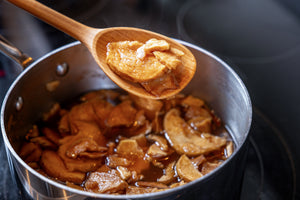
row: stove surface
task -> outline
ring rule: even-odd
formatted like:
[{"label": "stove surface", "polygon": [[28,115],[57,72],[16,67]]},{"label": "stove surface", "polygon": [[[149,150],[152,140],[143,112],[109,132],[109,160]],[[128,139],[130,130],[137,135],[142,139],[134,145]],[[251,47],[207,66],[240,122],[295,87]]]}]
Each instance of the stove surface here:
[{"label": "stove surface", "polygon": [[[297,148],[300,141],[300,123],[300,92],[299,88],[300,82],[300,3],[295,0],[247,0],[243,1],[233,0],[222,1],[190,0],[185,1],[177,0],[119,0],[115,1],[103,0],[74,1],[70,0],[54,0],[52,1],[41,1],[53,8],[87,25],[97,27],[130,26],[152,30],[172,37],[181,39],[205,48],[225,60],[241,77],[249,91],[253,105],[253,122],[249,139],[250,146],[241,194],[241,200],[263,199],[262,200],[300,199],[300,164],[300,152]],[[0,1],[0,33],[25,52],[36,59],[56,48],[73,41],[70,37],[34,18],[30,15],[4,1]],[[30,199],[20,185],[14,174],[10,173],[3,142],[1,137],[0,142],[0,199]],[[6,91],[20,70],[18,66],[0,54],[0,103],[3,99]]]}]

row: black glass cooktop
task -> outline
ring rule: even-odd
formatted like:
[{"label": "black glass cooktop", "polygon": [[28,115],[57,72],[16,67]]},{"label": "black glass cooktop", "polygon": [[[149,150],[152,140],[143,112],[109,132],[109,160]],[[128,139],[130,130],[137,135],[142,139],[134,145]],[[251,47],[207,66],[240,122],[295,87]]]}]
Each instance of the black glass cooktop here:
[{"label": "black glass cooktop", "polygon": [[[300,177],[300,152],[297,147],[300,142],[300,128],[299,124],[300,118],[299,104],[300,100],[300,2],[296,0],[222,0],[192,0],[119,0],[115,1],[101,0],[73,1],[68,0],[41,1],[59,11],[90,26],[100,27],[123,26],[132,26],[151,30],[198,45],[214,53],[225,61],[240,75],[249,91],[253,105],[253,122],[249,139],[249,152],[242,187],[241,200],[263,199],[262,200],[300,199],[300,187],[298,181]],[[73,41],[70,37],[41,22],[6,2],[0,0],[0,33],[4,35],[16,45],[35,59],[58,47]],[[0,138],[0,199],[29,199],[16,178],[10,173],[2,138]],[[5,57],[0,54],[0,101],[2,102],[5,92],[17,74],[20,69]]]}]

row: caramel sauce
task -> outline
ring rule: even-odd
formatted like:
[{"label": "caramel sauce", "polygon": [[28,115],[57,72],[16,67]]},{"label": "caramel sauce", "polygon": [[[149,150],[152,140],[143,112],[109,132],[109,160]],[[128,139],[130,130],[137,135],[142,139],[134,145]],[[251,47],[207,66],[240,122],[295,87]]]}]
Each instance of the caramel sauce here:
[{"label": "caramel sauce", "polygon": [[[107,157],[111,156],[115,156],[122,159],[123,167],[132,172],[136,172],[136,175],[132,174],[126,181],[129,186],[137,186],[139,181],[148,182],[152,184],[160,179],[166,172],[166,166],[178,160],[181,156],[172,147],[168,141],[168,155],[160,157],[152,157],[147,154],[148,149],[153,145],[157,145],[159,142],[150,140],[145,137],[148,134],[153,134],[164,138],[165,131],[159,127],[150,129],[157,132],[146,132],[140,133],[136,127],[140,123],[146,126],[145,124],[151,124],[151,120],[155,121],[155,124],[161,124],[158,126],[163,126],[163,115],[154,119],[140,117],[130,127],[124,125],[102,129],[99,133],[105,137],[107,144],[101,147],[103,149],[107,148],[106,155],[101,159],[100,163],[95,162],[98,167],[88,171],[81,171],[87,179],[93,172],[106,173],[110,173],[118,169],[107,162]],[[84,103],[91,102],[94,104],[104,101],[112,103],[115,110],[121,102],[128,101],[131,97],[123,94],[121,95],[118,90],[108,90],[113,92],[117,95],[108,94],[105,92],[96,94],[94,98],[92,92],[91,98],[87,95],[88,99],[78,100],[68,103],[63,106],[65,109],[60,108],[44,121],[39,122],[34,128],[36,130],[30,130],[26,138],[26,143],[30,143],[33,141],[40,147],[42,151],[49,150],[48,147],[39,142],[36,138],[42,137],[52,143],[54,147],[50,149],[51,151],[55,152],[60,149],[62,138],[69,137],[75,137],[70,129],[69,132],[62,133],[58,124],[60,124],[63,116],[67,113],[71,113],[73,108]],[[220,148],[204,154],[204,162],[198,165],[197,169],[206,173],[228,158],[225,145]],[[208,110],[209,115],[212,120],[211,126],[212,134],[226,138],[228,142],[232,141],[229,134],[219,119],[214,115],[212,111],[207,109],[206,104],[203,108]],[[180,108],[182,112],[182,117],[184,117],[186,106],[182,107],[180,103],[186,97],[180,94],[177,98],[168,100],[161,100],[164,104],[159,113],[164,113],[173,108]],[[41,163],[40,158],[30,160],[26,154],[26,150],[21,150],[20,155],[30,164],[43,174],[47,174],[39,163]],[[128,139],[132,144],[129,148],[133,148],[132,146],[137,145],[136,149],[130,154],[123,154],[119,152],[120,148],[120,142]],[[92,148],[91,145],[79,148],[86,148],[84,153],[91,157],[80,157],[80,152],[75,160],[79,161],[86,159],[90,161],[93,160],[93,156],[97,156]],[[60,142],[55,143],[50,139],[54,137],[46,137],[43,133],[43,128],[48,128],[60,137]],[[182,178],[178,177],[175,172],[174,179],[166,184],[167,189],[173,185],[182,182]],[[69,185],[80,186],[85,189],[85,184],[88,180],[86,179],[80,184],[69,181],[65,182]],[[65,180],[66,178],[57,177],[52,177],[58,180]],[[132,109],[139,109],[132,102]],[[125,194],[123,188],[118,194]],[[191,160],[198,156],[193,156],[188,158]],[[37,134],[32,134],[33,131],[38,132]],[[164,183],[159,183],[159,188]],[[124,182],[121,187],[124,188]],[[129,100],[134,102],[134,99]],[[118,174],[119,172],[113,172]],[[50,168],[55,166],[50,166]],[[67,171],[68,169],[63,169]]]}]

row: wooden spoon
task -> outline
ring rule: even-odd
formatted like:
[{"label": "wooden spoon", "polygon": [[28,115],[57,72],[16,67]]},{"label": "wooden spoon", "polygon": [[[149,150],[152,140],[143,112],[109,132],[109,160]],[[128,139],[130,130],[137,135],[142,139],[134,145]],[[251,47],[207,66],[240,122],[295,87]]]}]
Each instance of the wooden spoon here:
[{"label": "wooden spoon", "polygon": [[[175,41],[163,35],[142,29],[126,27],[119,27],[100,29],[89,27],[78,22],[34,0],[8,0],[8,1],[25,10],[49,24],[59,29],[74,38],[82,42],[89,50],[92,54],[95,60],[107,76],[119,86],[125,90],[138,96],[146,98],[158,99],[170,97],[181,91],[191,80],[196,70],[196,61],[192,53],[187,48]],[[181,71],[180,75],[179,88],[174,90],[167,90],[159,96],[155,96],[146,91],[138,84],[123,79],[112,71],[106,62],[106,46],[109,42],[124,41],[129,41],[136,40],[144,43],[151,38],[162,39],[167,41],[171,46],[185,52],[181,59],[184,67]]]}]

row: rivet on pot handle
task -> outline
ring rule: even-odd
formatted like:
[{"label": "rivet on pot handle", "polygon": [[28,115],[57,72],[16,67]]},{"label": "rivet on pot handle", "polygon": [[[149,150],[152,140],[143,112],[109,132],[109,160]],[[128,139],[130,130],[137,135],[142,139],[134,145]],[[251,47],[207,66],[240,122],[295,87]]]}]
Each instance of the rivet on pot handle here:
[{"label": "rivet on pot handle", "polygon": [[21,111],[21,110],[23,106],[23,98],[22,97],[18,97],[17,101],[16,102],[15,107],[17,111]]},{"label": "rivet on pot handle", "polygon": [[16,62],[24,68],[22,69],[24,69],[33,62],[33,59],[29,56],[25,54],[8,41],[1,35],[0,36],[0,51],[5,55],[10,58],[14,61]]}]

